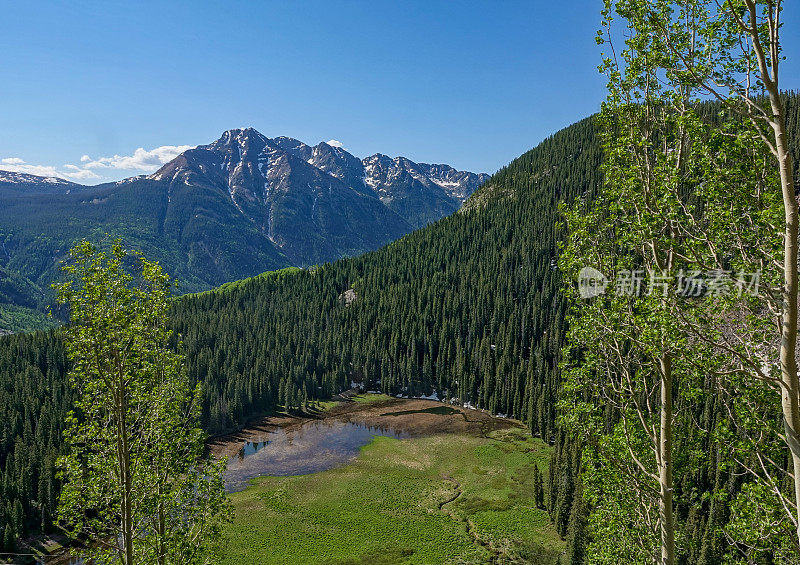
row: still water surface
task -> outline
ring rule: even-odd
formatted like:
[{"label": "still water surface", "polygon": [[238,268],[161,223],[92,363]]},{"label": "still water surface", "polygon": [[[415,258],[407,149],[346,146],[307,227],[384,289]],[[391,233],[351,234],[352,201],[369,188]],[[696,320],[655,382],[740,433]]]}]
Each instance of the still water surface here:
[{"label": "still water surface", "polygon": [[237,454],[229,458],[226,474],[226,492],[234,492],[247,488],[249,480],[259,476],[277,476],[300,475],[314,473],[347,463],[357,456],[361,447],[367,444],[377,435],[400,439],[408,437],[407,433],[391,429],[381,429],[360,424],[330,420],[307,422],[297,427],[283,428],[267,433],[256,441],[245,441]]}]

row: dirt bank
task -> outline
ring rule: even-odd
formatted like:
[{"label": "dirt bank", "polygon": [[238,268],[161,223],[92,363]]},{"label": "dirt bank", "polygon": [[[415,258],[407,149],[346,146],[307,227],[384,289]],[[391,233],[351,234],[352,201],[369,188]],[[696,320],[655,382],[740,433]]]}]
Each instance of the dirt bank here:
[{"label": "dirt bank", "polygon": [[366,402],[344,401],[325,411],[307,416],[269,416],[254,420],[246,427],[238,432],[212,438],[208,444],[210,452],[215,456],[234,456],[246,441],[261,441],[264,434],[282,427],[290,428],[301,425],[311,420],[332,419],[366,425],[370,427],[400,431],[414,437],[442,434],[466,434],[478,436],[485,435],[494,430],[522,427],[520,423],[514,420],[498,418],[482,411],[453,406],[432,400],[388,398],[384,400]]}]

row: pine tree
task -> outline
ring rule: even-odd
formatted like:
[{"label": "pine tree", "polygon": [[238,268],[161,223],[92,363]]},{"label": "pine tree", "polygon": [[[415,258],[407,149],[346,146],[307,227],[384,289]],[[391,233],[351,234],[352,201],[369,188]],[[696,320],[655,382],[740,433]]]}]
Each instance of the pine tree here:
[{"label": "pine tree", "polygon": [[567,559],[566,563],[573,565],[582,565],[586,559],[587,533],[587,526],[588,512],[583,497],[583,493],[580,483],[575,492],[575,499],[571,509],[569,521],[567,529],[567,548],[566,555]]},{"label": "pine tree", "polygon": [[546,508],[545,504],[544,485],[543,478],[538,466],[539,465],[534,465],[533,479],[534,501],[534,505],[541,510]]}]

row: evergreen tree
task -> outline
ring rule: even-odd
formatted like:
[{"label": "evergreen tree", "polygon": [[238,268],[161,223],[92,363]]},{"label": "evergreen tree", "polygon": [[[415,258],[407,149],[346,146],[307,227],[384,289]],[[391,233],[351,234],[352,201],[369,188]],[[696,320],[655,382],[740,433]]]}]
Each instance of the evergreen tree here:
[{"label": "evergreen tree", "polygon": [[545,509],[545,501],[543,477],[539,469],[538,465],[535,465],[533,474],[534,502],[535,506],[540,509]]},{"label": "evergreen tree", "polygon": [[586,548],[588,544],[587,535],[588,535],[587,528],[588,510],[584,501],[582,489],[579,483],[575,496],[575,502],[572,506],[570,517],[567,529],[567,539],[566,562],[570,565],[583,565],[586,560]]}]

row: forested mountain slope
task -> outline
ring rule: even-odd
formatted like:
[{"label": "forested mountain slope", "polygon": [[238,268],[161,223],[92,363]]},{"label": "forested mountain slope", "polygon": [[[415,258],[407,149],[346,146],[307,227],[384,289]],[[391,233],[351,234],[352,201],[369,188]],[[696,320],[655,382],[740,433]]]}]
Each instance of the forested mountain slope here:
[{"label": "forested mountain slope", "polygon": [[17,330],[16,325],[3,321],[9,307],[44,310],[52,296],[49,285],[59,277],[59,264],[75,241],[85,238],[99,243],[107,234],[123,238],[126,245],[161,263],[181,284],[181,292],[195,292],[277,268],[313,265],[373,250],[458,209],[467,197],[487,179],[488,175],[455,170],[447,165],[432,165],[376,154],[361,161],[340,147],[322,143],[312,147],[286,136],[270,139],[252,128],[227,131],[215,142],[185,151],[155,173],[91,187],[57,179],[0,171],[0,330]]},{"label": "forested mountain slope", "polygon": [[[559,279],[555,269],[557,202],[598,188],[600,154],[591,120],[585,120],[553,136],[497,173],[477,197],[480,203],[411,234],[373,253],[306,270],[288,269],[225,285],[217,290],[178,299],[172,319],[185,344],[191,377],[205,386],[203,422],[208,432],[219,432],[243,424],[248,417],[279,404],[300,405],[304,399],[326,397],[358,380],[391,393],[428,394],[433,391],[528,421],[534,431],[552,438],[558,374],[556,367],[561,338],[564,305],[558,293]],[[0,527],[14,535],[40,527],[50,528],[56,486],[50,471],[69,397],[63,385],[65,364],[57,333],[0,338],[0,500]],[[352,288],[356,299],[348,306],[342,294]]]},{"label": "forested mountain slope", "polygon": [[[177,301],[173,321],[186,346],[192,375],[203,382],[206,392],[206,429],[217,431],[241,425],[250,414],[281,404],[299,405],[303,399],[330,395],[356,381],[386,392],[416,395],[438,392],[442,398],[454,398],[528,421],[535,432],[550,436],[554,416],[553,407],[558,381],[555,369],[561,338],[564,305],[558,291],[560,280],[554,266],[557,238],[557,202],[595,190],[600,179],[597,170],[600,157],[591,121],[586,120],[554,136],[501,171],[474,197],[478,203],[368,255],[311,269],[270,273]],[[352,288],[356,298],[349,306],[340,296]]]}]

